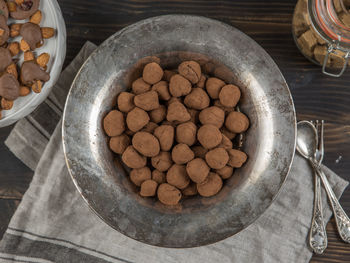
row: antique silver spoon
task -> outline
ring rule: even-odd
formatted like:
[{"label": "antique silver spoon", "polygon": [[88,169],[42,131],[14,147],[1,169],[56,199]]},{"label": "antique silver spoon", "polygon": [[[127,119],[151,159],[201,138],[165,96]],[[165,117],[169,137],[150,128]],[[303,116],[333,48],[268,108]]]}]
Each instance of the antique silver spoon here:
[{"label": "antique silver spoon", "polygon": [[[309,244],[315,253],[320,254],[326,249],[327,245],[327,236],[324,224],[322,208],[321,195],[321,190],[320,179],[317,175],[315,170],[314,181],[314,201],[313,214],[309,236]],[[298,123],[297,128],[298,133],[297,138],[297,150],[302,156],[310,161],[312,167],[315,169],[313,163],[316,159],[316,155],[318,140],[317,132],[314,126],[310,123],[306,121],[302,121]]]},{"label": "antique silver spoon", "polygon": [[[337,226],[338,232],[343,241],[350,243],[350,220],[341,206],[332,189],[329,183],[327,178],[323,172],[320,166],[317,162],[315,158],[317,149],[314,154],[309,154],[311,150],[316,149],[317,140],[317,132],[313,124],[309,122],[304,121],[299,123],[298,124],[298,136],[297,143],[300,147],[297,147],[298,151],[302,151],[304,153],[303,156],[308,159],[314,168],[321,179],[332,207]],[[316,136],[311,141],[311,136]]]}]

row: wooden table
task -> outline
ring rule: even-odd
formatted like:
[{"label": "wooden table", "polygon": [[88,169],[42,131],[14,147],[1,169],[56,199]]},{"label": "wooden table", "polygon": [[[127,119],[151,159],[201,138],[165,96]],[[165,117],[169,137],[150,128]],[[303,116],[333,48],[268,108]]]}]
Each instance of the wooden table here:
[{"label": "wooden table", "polygon": [[[105,0],[86,1],[72,0],[59,0],[60,5],[67,25],[67,54],[65,65],[69,63],[88,39],[98,45],[115,32],[128,25],[142,19],[163,14],[180,13],[200,15],[220,20],[236,27],[246,33],[261,45],[272,57],[279,66],[287,81],[293,96],[299,119],[324,119],[326,123],[325,130],[325,164],[345,179],[350,180],[350,87],[347,86],[350,81],[350,69],[340,78],[327,77],[321,73],[320,68],[307,61],[298,50],[292,39],[291,26],[293,11],[297,0],[269,1],[238,0],[234,1],[174,0],[170,1],[120,0],[111,1]],[[12,127],[0,129],[0,239],[3,234],[11,217],[30,183],[33,173],[10,152],[3,143]],[[314,256],[311,262],[350,262],[350,246],[342,242],[336,232],[333,218],[327,226],[329,241],[327,251],[321,256]],[[341,199],[341,203],[346,211],[350,215],[350,186],[344,193]]]}]

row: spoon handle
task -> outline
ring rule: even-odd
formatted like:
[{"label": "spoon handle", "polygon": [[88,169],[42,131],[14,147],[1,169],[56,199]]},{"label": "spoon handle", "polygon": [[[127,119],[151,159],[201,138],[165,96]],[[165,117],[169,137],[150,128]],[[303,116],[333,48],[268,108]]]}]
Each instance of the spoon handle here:
[{"label": "spoon handle", "polygon": [[315,173],[314,180],[315,187],[314,192],[314,205],[313,214],[310,232],[309,235],[309,243],[314,252],[321,255],[326,248],[327,246],[327,237],[326,230],[324,224],[322,208],[321,191],[321,185],[319,175],[318,177]]},{"label": "spoon handle", "polygon": [[317,172],[321,179],[325,188],[330,202],[332,207],[335,218],[338,231],[339,234],[343,241],[347,243],[350,243],[350,220],[341,206],[332,189],[329,183],[327,178],[320,167],[317,167]]}]

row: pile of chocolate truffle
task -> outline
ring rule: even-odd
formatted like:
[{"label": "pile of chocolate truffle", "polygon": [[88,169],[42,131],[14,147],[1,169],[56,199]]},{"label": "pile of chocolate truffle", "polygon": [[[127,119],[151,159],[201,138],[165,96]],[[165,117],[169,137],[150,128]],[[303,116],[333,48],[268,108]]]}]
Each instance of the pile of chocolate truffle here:
[{"label": "pile of chocolate truffle", "polygon": [[[8,1],[0,0],[0,94],[1,100],[0,119],[1,117],[1,110],[10,110],[13,105],[13,101],[20,96],[26,96],[32,91],[36,93],[40,93],[44,82],[48,81],[50,77],[46,71],[50,56],[48,53],[43,53],[35,57],[34,50],[40,47],[44,44],[43,40],[54,36],[54,29],[47,27],[40,27],[40,23],[42,19],[42,13],[39,9],[40,0],[18,0]],[[8,17],[18,20],[28,20],[24,23],[14,23],[8,26]],[[21,66],[17,64],[23,51],[24,61]],[[20,36],[19,42],[9,40]]]},{"label": "pile of chocolate truffle", "polygon": [[154,62],[145,65],[142,76],[134,81],[130,91],[122,92],[117,96],[117,106],[104,117],[103,122],[105,132],[110,137],[109,146],[112,151],[120,155],[124,164],[132,169],[129,175],[132,182],[140,188],[140,195],[144,197],[157,196],[160,202],[166,205],[177,205],[183,196],[193,196],[198,194],[204,197],[214,196],[221,190],[224,180],[231,177],[235,168],[241,167],[247,161],[247,155],[243,152],[233,148],[232,140],[237,134],[245,132],[249,126],[249,121],[245,114],[234,110],[240,99],[241,93],[238,87],[214,77],[209,77],[202,73],[200,65],[194,61],[185,61],[180,64],[177,70],[163,70],[160,65]]}]

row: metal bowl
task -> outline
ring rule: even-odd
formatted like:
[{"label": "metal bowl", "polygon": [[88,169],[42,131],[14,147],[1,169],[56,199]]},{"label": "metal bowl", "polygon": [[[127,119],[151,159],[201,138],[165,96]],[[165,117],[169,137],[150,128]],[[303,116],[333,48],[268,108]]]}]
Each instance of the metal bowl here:
[{"label": "metal bowl", "polygon": [[[90,56],[76,77],[68,96],[63,119],[63,139],[65,156],[69,171],[77,188],[89,205],[105,222],[118,231],[134,239],[148,244],[165,247],[193,247],[214,243],[237,233],[257,219],[271,204],[281,188],[289,171],[294,156],[296,137],[296,119],[292,98],[284,78],[276,65],[267,53],[255,42],[237,29],[220,22],[202,17],[182,15],[167,15],[144,20],[123,29],[108,39]],[[251,125],[243,140],[243,149],[249,156],[247,163],[240,169],[236,170],[233,177],[227,181],[219,194],[210,198],[196,197],[182,200],[180,205],[173,207],[166,207],[154,199],[141,198],[129,180],[127,172],[108,148],[108,140],[102,128],[102,120],[106,113],[113,108],[118,93],[130,86],[130,82],[140,73],[143,65],[150,61],[157,61],[164,66],[171,67],[186,59],[194,59],[200,62],[206,72],[223,79],[229,83],[236,83],[241,87],[242,97],[240,104],[241,111],[248,115]]]}]

